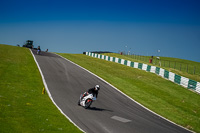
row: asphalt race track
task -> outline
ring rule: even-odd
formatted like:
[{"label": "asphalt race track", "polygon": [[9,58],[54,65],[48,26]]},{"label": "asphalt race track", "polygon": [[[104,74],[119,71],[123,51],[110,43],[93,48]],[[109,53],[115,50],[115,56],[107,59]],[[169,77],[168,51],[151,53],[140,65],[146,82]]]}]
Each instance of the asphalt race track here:
[{"label": "asphalt race track", "polygon": [[[60,109],[75,123],[83,130],[88,133],[185,133],[189,131],[167,121],[145,109],[134,102],[116,90],[100,79],[79,67],[68,61],[52,53],[48,53],[42,52],[41,55],[37,55],[35,50],[33,52],[45,78],[48,88],[55,102]],[[88,89],[95,86],[98,83],[101,87],[97,100],[93,103],[90,109],[85,109],[77,104],[80,94],[84,92]]]}]

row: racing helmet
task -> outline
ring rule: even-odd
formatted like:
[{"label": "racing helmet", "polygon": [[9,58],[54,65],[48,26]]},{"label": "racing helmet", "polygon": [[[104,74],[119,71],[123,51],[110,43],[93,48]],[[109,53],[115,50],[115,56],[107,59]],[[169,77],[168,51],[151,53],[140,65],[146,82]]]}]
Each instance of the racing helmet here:
[{"label": "racing helmet", "polygon": [[96,91],[100,90],[100,86],[99,85],[95,85],[95,89]]}]

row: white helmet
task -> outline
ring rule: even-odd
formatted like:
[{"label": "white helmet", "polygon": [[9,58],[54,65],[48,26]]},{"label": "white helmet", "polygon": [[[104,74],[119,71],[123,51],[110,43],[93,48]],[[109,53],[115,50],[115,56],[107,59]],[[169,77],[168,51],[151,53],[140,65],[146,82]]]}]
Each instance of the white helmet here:
[{"label": "white helmet", "polygon": [[100,90],[100,86],[99,85],[95,85],[95,90],[97,90],[95,91]]}]

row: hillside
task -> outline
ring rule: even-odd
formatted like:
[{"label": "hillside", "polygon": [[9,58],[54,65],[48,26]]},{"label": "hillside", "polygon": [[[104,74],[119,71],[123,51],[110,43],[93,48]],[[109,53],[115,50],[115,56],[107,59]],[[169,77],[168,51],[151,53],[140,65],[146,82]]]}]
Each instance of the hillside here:
[{"label": "hillside", "polygon": [[[29,50],[25,48],[5,45],[0,45],[0,107],[1,105],[0,112],[0,132],[53,132],[80,132],[77,128],[64,117],[52,103],[47,94],[42,95],[42,91],[43,85],[40,74]],[[193,131],[200,132],[200,95],[192,92],[182,87],[164,79],[154,74],[139,70],[115,63],[106,61],[80,54],[59,54],[65,57],[87,69],[101,77],[146,107],[168,119]]]},{"label": "hillside", "polygon": [[45,132],[79,132],[81,131],[77,128],[62,115],[52,102],[47,94],[42,95],[42,91],[44,86],[39,72],[35,62],[29,50],[29,49],[18,47],[6,45],[0,45],[0,124],[0,132],[5,133],[10,132],[8,133],[24,132],[28,133]]},{"label": "hillside", "polygon": [[174,122],[187,128],[195,131],[200,133],[200,126],[199,128],[200,122],[199,120],[200,116],[200,95],[196,93],[189,91],[185,88],[171,82],[160,77],[155,74],[143,71],[112,62],[107,61],[95,58],[80,54],[59,54],[72,61],[89,70],[107,81],[146,107],[166,118]]}]

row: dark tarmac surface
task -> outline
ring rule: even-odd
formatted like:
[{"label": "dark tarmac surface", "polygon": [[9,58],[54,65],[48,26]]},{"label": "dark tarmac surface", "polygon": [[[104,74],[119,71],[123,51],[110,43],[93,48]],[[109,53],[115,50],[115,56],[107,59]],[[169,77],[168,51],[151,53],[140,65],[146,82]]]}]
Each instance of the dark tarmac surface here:
[{"label": "dark tarmac surface", "polygon": [[[163,119],[140,106],[113,88],[103,81],[79,67],[64,59],[55,54],[42,52],[41,55],[36,55],[36,51],[33,50],[33,52],[45,78],[48,88],[55,102],[60,109],[75,123],[83,130],[88,133],[185,133],[189,132],[189,131],[171,123]],[[95,86],[98,83],[101,87],[97,100],[92,104],[90,109],[85,109],[77,104],[80,94],[86,91],[90,88]]]}]

